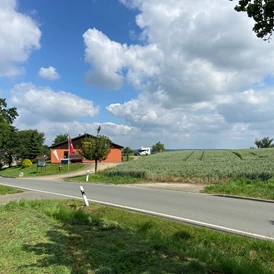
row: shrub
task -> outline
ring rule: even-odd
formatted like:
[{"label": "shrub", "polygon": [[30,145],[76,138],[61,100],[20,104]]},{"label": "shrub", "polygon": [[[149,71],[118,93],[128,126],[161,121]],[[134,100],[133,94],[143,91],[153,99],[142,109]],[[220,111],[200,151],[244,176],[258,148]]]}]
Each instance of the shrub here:
[{"label": "shrub", "polygon": [[33,165],[32,161],[28,159],[24,159],[22,163],[22,167],[25,168],[29,167]]}]

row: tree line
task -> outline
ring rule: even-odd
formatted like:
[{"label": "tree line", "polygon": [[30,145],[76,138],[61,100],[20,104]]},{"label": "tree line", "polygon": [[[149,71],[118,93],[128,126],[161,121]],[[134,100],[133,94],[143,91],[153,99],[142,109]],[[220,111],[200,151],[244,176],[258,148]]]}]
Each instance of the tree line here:
[{"label": "tree line", "polygon": [[45,140],[45,134],[32,129],[24,130],[20,130],[16,128],[13,124],[14,120],[18,117],[17,109],[14,107],[9,109],[7,106],[6,100],[0,97],[0,167],[6,164],[10,166],[12,165],[13,161],[16,161],[20,159],[27,159],[34,160],[37,155],[49,155],[49,147],[44,144]]}]

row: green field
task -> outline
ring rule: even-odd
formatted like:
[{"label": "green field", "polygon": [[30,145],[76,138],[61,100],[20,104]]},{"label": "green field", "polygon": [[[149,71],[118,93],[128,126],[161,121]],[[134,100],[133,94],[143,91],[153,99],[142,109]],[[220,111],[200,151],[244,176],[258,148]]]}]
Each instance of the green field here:
[{"label": "green field", "polygon": [[188,150],[176,152],[170,152],[160,153],[141,158],[135,161],[127,162],[111,170],[106,170],[103,174],[111,176],[119,175],[126,176],[138,177],[154,181],[176,181],[210,183],[220,181],[226,181],[232,178],[260,179],[265,180],[274,177],[274,148],[269,149],[256,149],[234,150]]},{"label": "green field", "polygon": [[83,209],[83,202],[77,201],[47,201],[21,201],[17,203],[13,202],[0,207],[0,273],[17,274],[39,273],[111,274],[134,274],[138,273],[155,274],[179,273],[200,274],[228,274],[232,273],[245,274],[267,274],[274,273],[274,242],[264,241],[232,235],[203,228],[195,227],[172,221],[91,203],[90,207]]},{"label": "green field", "polygon": [[61,171],[59,171],[59,164],[47,164],[46,169],[43,166],[42,170],[39,166],[37,173],[37,166],[38,165],[34,164],[30,167],[24,168],[20,166],[18,166],[7,168],[0,170],[0,176],[9,177],[18,177],[20,172],[24,172],[24,177],[39,176],[44,176],[49,175],[60,174],[68,172],[68,171],[73,171],[81,168],[85,166],[85,164],[70,164],[69,166],[69,170],[67,165],[62,165],[62,168],[63,167]]}]

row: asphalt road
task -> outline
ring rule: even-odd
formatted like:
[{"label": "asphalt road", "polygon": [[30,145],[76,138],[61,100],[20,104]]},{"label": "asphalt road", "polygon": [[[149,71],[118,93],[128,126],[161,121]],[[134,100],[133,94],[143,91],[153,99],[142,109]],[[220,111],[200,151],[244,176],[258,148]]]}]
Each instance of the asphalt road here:
[{"label": "asphalt road", "polygon": [[88,200],[141,212],[174,219],[184,222],[209,227],[215,229],[258,238],[268,238],[274,241],[274,203],[219,197],[203,194],[186,193],[182,192],[153,189],[138,188],[133,186],[123,186],[96,184],[77,183],[54,181],[47,181],[31,179],[8,179],[0,177],[0,184],[7,185],[50,194],[65,196],[71,198],[82,199],[79,186],[81,185],[84,187]]}]

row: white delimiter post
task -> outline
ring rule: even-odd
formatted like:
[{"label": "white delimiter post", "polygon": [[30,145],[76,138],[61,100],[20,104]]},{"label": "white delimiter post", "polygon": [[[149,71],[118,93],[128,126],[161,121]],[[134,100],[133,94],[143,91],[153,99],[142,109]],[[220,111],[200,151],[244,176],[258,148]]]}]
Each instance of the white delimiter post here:
[{"label": "white delimiter post", "polygon": [[86,177],[86,182],[88,182],[89,176],[90,171],[88,169]]},{"label": "white delimiter post", "polygon": [[89,202],[88,201],[83,187],[81,186],[80,185],[80,190],[84,200],[86,206],[89,206]]}]

